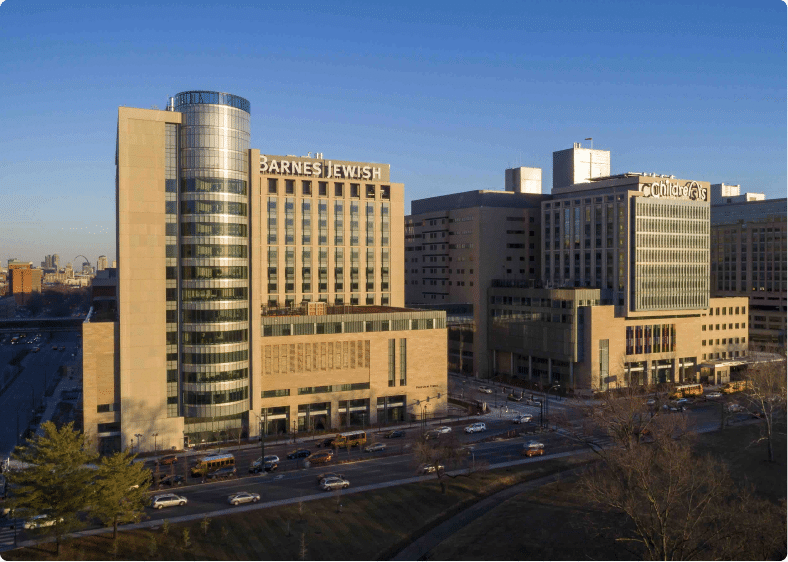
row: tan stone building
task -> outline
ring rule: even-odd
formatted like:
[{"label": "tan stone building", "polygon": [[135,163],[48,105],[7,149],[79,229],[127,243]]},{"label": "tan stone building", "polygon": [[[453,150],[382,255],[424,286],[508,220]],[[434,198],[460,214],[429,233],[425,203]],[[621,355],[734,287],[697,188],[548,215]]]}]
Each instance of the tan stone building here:
[{"label": "tan stone building", "polygon": [[[267,155],[249,147],[250,103],[232,94],[199,91],[177,94],[165,111],[119,108],[117,151],[117,321],[114,330],[87,321],[85,377],[85,387],[95,387],[95,399],[85,394],[85,431],[94,432],[100,451],[133,445],[143,451],[244,435],[258,435],[261,420],[267,419],[272,430],[327,428],[376,423],[381,415],[393,420],[421,413],[416,402],[430,397],[436,412],[446,407],[445,314],[403,310],[403,185],[389,182],[389,165],[322,158],[322,153],[303,157]],[[408,375],[390,388],[390,371],[402,368]],[[348,307],[343,313],[309,303]],[[116,371],[112,377],[106,367],[112,352]],[[276,356],[280,370],[265,367]]]}]

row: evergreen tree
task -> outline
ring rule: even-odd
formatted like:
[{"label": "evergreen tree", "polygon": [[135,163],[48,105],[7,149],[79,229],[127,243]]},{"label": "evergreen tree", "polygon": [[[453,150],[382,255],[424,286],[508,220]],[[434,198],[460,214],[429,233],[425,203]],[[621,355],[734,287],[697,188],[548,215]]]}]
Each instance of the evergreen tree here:
[{"label": "evergreen tree", "polygon": [[13,496],[11,503],[19,517],[28,519],[38,516],[45,516],[31,531],[37,534],[55,536],[58,556],[62,537],[85,524],[79,516],[93,501],[94,489],[90,484],[96,477],[96,471],[86,466],[98,456],[91,451],[84,435],[73,429],[73,422],[58,429],[53,422],[46,422],[42,425],[43,435],[35,435],[27,446],[17,448],[12,455],[14,459],[25,464],[27,468],[13,473],[9,478]]},{"label": "evergreen tree", "polygon": [[96,494],[91,510],[91,515],[95,516],[105,524],[113,526],[113,539],[117,539],[117,532],[118,524],[138,521],[141,517],[148,502],[147,490],[151,480],[151,472],[147,469],[143,468],[143,464],[133,462],[135,455],[130,455],[128,450],[106,457],[102,458],[97,474],[96,483]]}]

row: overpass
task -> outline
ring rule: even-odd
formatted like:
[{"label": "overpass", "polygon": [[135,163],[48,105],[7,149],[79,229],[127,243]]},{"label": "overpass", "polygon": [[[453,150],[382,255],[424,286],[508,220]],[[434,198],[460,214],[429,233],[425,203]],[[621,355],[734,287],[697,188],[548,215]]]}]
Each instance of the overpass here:
[{"label": "overpass", "polygon": [[0,333],[20,332],[24,333],[48,331],[77,331],[81,332],[81,327],[85,319],[84,315],[79,317],[48,317],[4,319],[0,319]]}]

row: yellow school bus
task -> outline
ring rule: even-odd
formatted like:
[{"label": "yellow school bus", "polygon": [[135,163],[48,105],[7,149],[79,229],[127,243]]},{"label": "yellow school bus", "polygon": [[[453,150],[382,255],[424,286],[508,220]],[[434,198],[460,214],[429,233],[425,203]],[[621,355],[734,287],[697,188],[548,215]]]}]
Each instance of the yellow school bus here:
[{"label": "yellow school bus", "polygon": [[730,394],[746,390],[751,390],[751,385],[750,381],[742,380],[740,381],[732,381],[724,384],[721,390],[722,393],[726,394]]},{"label": "yellow school bus", "polygon": [[690,384],[678,386],[670,393],[669,398],[674,399],[682,398],[690,396],[699,396],[703,395],[703,388],[702,384]]},{"label": "yellow school bus", "polygon": [[367,441],[366,431],[352,431],[338,434],[337,435],[332,442],[332,446],[340,448],[350,446],[352,447],[365,445]]},{"label": "yellow school bus", "polygon": [[228,453],[229,454],[218,454],[205,457],[197,461],[191,469],[192,476],[197,477],[222,467],[235,465],[235,459],[233,455]]}]

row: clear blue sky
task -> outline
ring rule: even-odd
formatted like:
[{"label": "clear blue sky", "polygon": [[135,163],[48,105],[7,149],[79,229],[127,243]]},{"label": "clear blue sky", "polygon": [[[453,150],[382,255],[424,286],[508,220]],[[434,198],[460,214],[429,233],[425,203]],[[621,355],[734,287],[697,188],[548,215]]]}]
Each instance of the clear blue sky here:
[{"label": "clear blue sky", "polygon": [[518,164],[543,168],[543,191],[551,187],[552,153],[593,136],[595,148],[611,150],[611,172],[643,171],[673,174],[679,178],[742,184],[742,189],[784,198],[786,191],[786,5],[778,0],[607,2],[520,1],[516,2],[291,2],[272,9],[267,2],[42,2],[35,0],[4,0],[0,11],[0,260],[15,257],[39,263],[47,253],[60,253],[62,264],[77,255],[114,257],[114,153],[118,105],[164,108],[168,96],[190,89],[222,90],[248,98],[252,108],[252,147],[274,154],[302,154],[319,150],[328,158],[390,163],[393,181],[405,183],[407,213],[412,199],[473,189],[503,189],[504,168]]}]

